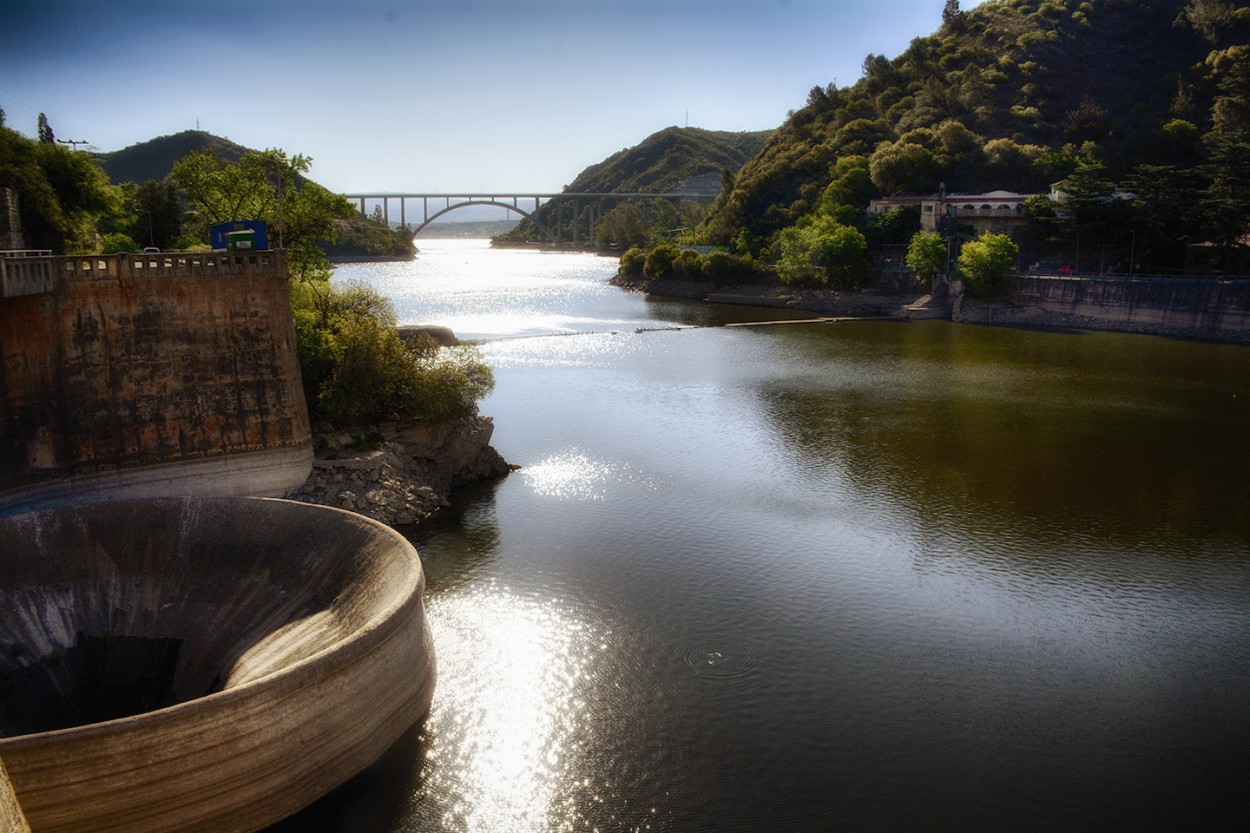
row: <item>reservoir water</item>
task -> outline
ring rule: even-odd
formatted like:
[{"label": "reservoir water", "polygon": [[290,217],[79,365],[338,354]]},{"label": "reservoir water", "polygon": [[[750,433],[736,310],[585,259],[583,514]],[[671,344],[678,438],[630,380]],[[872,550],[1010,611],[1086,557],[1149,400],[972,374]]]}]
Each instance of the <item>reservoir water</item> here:
[{"label": "reservoir water", "polygon": [[490,250],[483,241],[424,241],[414,262],[342,266],[335,280],[362,279],[393,299],[402,323],[444,324],[481,344],[498,384],[480,410],[496,419],[495,445],[520,471],[462,496],[443,520],[411,533],[425,566],[440,673],[432,713],[372,770],[278,830],[461,833],[548,831],[1150,831],[1243,829],[1250,807],[1250,349],[1137,336],[875,321],[746,327],[722,325],[788,316],[783,312],[649,299],[608,286],[615,261],[584,255]]}]

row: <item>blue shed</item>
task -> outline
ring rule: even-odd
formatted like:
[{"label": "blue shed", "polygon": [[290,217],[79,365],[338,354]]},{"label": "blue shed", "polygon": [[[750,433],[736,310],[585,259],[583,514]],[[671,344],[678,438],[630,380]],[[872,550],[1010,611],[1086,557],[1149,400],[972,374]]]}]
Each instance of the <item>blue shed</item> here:
[{"label": "blue shed", "polygon": [[252,239],[251,250],[264,250],[269,248],[267,233],[267,224],[260,220],[237,220],[218,223],[210,226],[210,247],[216,251],[234,250],[229,244],[232,235],[236,240],[247,235],[237,234],[241,232],[250,232]]}]

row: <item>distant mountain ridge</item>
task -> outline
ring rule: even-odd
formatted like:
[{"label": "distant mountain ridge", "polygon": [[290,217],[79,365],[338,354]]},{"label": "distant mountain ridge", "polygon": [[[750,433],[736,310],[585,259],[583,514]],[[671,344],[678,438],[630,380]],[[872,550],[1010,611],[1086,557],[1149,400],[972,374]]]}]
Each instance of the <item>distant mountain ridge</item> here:
[{"label": "distant mountain ridge", "polygon": [[637,145],[622,150],[602,161],[585,168],[565,190],[577,192],[633,192],[660,193],[683,190],[689,182],[704,179],[710,174],[719,177],[721,170],[734,172],[761,150],[771,131],[745,132],[714,131],[696,128],[674,126],[663,129],[649,136]]},{"label": "distant mountain ridge", "polygon": [[[672,126],[650,135],[637,145],[623,149],[600,162],[587,166],[563,191],[577,193],[653,193],[657,195],[678,195],[696,199],[710,200],[719,193],[727,173],[730,177],[747,161],[760,153],[772,131],[734,132]],[[580,203],[581,214],[574,222],[588,228],[593,218],[619,202],[611,200],[585,200]],[[522,222],[511,232],[496,239],[508,242],[544,240],[531,221]],[[548,226],[555,225],[554,207],[548,204],[539,209],[538,218]]]}]

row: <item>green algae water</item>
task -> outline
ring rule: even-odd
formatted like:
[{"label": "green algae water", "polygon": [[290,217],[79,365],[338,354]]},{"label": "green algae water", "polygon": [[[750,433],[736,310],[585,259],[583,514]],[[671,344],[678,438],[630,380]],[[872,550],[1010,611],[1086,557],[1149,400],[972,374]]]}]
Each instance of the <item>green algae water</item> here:
[{"label": "green algae water", "polygon": [[1250,771],[1250,349],[1137,336],[878,321],[725,328],[728,323],[806,315],[648,299],[608,286],[615,262],[590,256],[489,250],[482,241],[421,241],[415,262],[341,267],[337,279],[363,279],[394,299],[402,323],[441,323],[482,342],[498,384],[481,409],[496,419],[495,447],[521,469],[500,482],[465,493],[443,520],[411,533],[426,568],[440,676],[430,717],[371,770],[279,830],[449,832],[519,831],[1154,831],[1231,829],[1248,818],[1244,776]]}]

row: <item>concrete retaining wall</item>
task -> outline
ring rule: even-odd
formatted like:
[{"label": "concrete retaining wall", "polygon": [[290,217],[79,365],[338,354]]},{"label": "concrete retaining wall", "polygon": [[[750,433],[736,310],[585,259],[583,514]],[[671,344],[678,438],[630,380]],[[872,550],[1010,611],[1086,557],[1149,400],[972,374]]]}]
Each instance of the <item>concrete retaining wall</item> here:
[{"label": "concrete retaining wall", "polygon": [[161,494],[280,494],[300,486],[311,469],[311,436],[297,362],[282,252],[260,252],[251,254],[195,253],[9,259],[0,276],[0,508],[86,499],[106,490],[111,496],[151,494],[156,480]]},{"label": "concrete retaining wall", "polygon": [[1096,329],[1161,335],[1237,343],[1250,343],[1250,280],[1127,278],[1013,277],[999,298],[987,301],[963,297],[956,302],[952,319],[963,323]]}]

